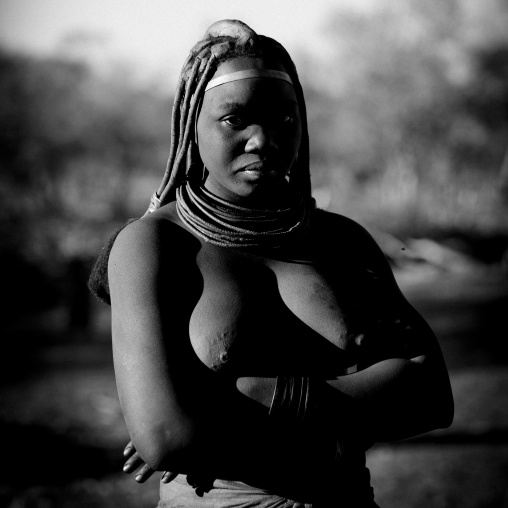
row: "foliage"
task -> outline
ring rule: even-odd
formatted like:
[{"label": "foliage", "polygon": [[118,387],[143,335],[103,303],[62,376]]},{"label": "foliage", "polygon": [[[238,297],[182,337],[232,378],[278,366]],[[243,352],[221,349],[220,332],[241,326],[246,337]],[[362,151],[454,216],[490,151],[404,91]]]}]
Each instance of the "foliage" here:
[{"label": "foliage", "polygon": [[[500,0],[489,0],[480,6],[477,2],[456,0],[422,2],[401,0],[379,1],[374,13],[338,12],[330,18],[326,32],[331,47],[326,66],[320,63],[306,69],[312,98],[321,94],[317,111],[310,115],[312,156],[317,163],[326,168],[318,181],[323,186],[323,180],[332,187],[332,208],[360,214],[387,228],[395,216],[407,221],[412,229],[426,223],[426,227],[486,230],[506,229],[506,198],[499,191],[508,178],[508,170],[501,170],[508,146],[508,5]],[[403,226],[400,219],[394,219],[398,228]]]},{"label": "foliage", "polygon": [[140,172],[146,174],[163,166],[165,155],[163,151],[169,135],[167,122],[169,101],[148,90],[135,89],[126,81],[100,78],[84,63],[53,58],[41,60],[25,56],[2,53],[0,57],[0,122],[3,127],[0,133],[0,227],[12,248],[26,251],[37,258],[71,254],[89,244],[89,235],[78,233],[84,227],[125,217],[129,209],[129,193],[133,176]]},{"label": "foliage", "polygon": [[[375,11],[367,13],[341,11],[329,16],[326,32],[329,48],[325,63],[304,58],[300,68],[306,92],[311,138],[313,181],[317,191],[327,193],[330,208],[395,232],[405,230],[459,229],[494,232],[507,231],[508,141],[508,5],[501,0],[487,0],[480,5],[473,0],[428,1],[386,0],[377,2]],[[0,234],[4,237],[3,250],[22,252],[36,261],[95,254],[114,224],[143,213],[150,196],[157,187],[168,151],[170,110],[171,101],[151,88],[140,89],[119,73],[104,77],[79,60],[64,56],[41,59],[4,52],[0,54]]]}]

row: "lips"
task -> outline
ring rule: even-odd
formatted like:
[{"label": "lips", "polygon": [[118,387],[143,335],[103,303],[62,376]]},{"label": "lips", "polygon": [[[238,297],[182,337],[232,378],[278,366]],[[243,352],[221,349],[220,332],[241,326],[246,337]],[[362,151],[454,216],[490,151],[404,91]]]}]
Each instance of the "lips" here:
[{"label": "lips", "polygon": [[271,157],[261,156],[258,154],[244,154],[239,160],[239,168],[234,172],[239,173],[243,172],[246,173],[267,173],[273,171],[277,166],[274,159]]},{"label": "lips", "polygon": [[259,161],[261,162],[255,162],[247,165],[240,169],[241,172],[249,172],[264,173],[270,170],[271,169],[269,165],[265,162]]}]

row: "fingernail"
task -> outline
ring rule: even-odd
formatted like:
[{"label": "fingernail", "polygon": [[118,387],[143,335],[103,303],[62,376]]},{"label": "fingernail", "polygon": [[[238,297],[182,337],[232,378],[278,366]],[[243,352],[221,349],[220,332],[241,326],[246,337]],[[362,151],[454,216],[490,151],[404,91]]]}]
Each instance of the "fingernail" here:
[{"label": "fingernail", "polygon": [[131,447],[126,447],[123,452],[124,456],[128,455],[130,453]]},{"label": "fingernail", "polygon": [[163,482],[161,483],[167,483],[169,482],[169,478],[167,476],[163,476],[161,481]]},{"label": "fingernail", "polygon": [[130,465],[128,464],[127,464],[123,466],[123,471],[128,471],[130,469]]},{"label": "fingernail", "polygon": [[135,476],[135,480],[138,481],[140,481],[142,479],[142,475],[141,474],[137,474],[139,475]]}]

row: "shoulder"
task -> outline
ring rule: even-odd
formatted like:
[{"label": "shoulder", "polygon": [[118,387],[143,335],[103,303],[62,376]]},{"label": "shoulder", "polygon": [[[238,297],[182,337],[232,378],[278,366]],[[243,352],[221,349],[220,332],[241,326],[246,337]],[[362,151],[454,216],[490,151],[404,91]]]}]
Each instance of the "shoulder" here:
[{"label": "shoulder", "polygon": [[339,214],[318,209],[314,212],[312,233],[313,235],[313,240],[319,247],[319,249],[332,255],[353,256],[356,260],[371,263],[374,261],[385,263],[386,259],[381,249],[367,229],[352,219]]},{"label": "shoulder", "polygon": [[142,277],[159,271],[163,268],[179,265],[184,261],[193,260],[200,247],[200,242],[191,234],[177,223],[170,203],[156,212],[128,224],[118,235],[112,247],[108,264],[108,273],[110,281],[121,276],[123,278],[137,275]]},{"label": "shoulder", "polygon": [[118,258],[130,253],[135,254],[148,254],[162,250],[172,251],[174,255],[184,254],[189,252],[189,250],[196,250],[200,244],[193,235],[181,226],[174,210],[173,203],[170,203],[156,212],[141,218],[127,225],[118,235],[112,249],[111,256]]},{"label": "shoulder", "polygon": [[327,211],[317,208],[315,211],[313,216],[314,224],[320,228],[330,228],[330,232],[353,234],[363,234],[367,230],[358,223],[352,219],[340,214]]}]

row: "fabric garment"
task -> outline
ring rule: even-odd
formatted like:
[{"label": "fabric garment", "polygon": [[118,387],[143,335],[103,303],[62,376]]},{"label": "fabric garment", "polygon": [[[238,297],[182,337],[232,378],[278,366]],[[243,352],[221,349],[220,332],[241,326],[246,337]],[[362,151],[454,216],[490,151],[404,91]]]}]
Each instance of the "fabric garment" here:
[{"label": "fabric garment", "polygon": [[[323,484],[323,491],[329,490],[320,501],[308,504],[274,494],[239,481],[222,480],[218,479],[202,487],[195,488],[185,475],[180,475],[174,480],[168,484],[161,483],[158,508],[376,508],[370,483],[370,473],[364,465],[360,470],[355,471],[353,475],[349,469],[348,480],[342,483],[344,489],[332,489],[329,484]],[[345,487],[350,489],[348,493],[344,492]],[[281,463],[281,469],[285,465]]]}]

